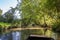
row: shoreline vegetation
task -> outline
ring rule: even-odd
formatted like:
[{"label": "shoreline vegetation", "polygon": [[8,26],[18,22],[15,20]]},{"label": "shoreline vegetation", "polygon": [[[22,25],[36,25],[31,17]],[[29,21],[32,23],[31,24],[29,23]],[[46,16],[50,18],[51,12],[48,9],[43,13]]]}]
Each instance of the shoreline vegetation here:
[{"label": "shoreline vegetation", "polygon": [[[17,0],[17,4],[16,7],[10,7],[10,9],[3,14],[2,15],[3,11],[0,7],[0,34],[3,34],[4,32],[11,31],[17,31],[21,30],[21,32],[22,34],[21,33],[22,39],[22,40],[26,40],[22,38],[26,37],[27,35],[34,34],[41,34],[45,35],[50,36],[55,33],[59,33],[60,35],[60,0],[20,0],[22,1],[18,0]],[[50,33],[51,33],[51,34],[50,35]]]},{"label": "shoreline vegetation", "polygon": [[[12,25],[11,27],[11,24],[8,25],[4,23],[1,24],[5,27],[2,27],[0,24],[0,34],[5,34],[9,32],[18,31],[22,32],[21,33],[21,40],[25,40],[28,36],[32,34],[39,35],[44,35],[49,37],[53,37],[52,36],[54,32],[53,32],[51,27],[46,27],[45,29],[42,25],[42,27],[37,25],[33,26],[35,25],[29,25],[28,27],[26,26],[21,27],[16,25]],[[5,24],[5,25],[4,26],[4,24]],[[26,36],[26,37],[25,38],[25,36]]]}]

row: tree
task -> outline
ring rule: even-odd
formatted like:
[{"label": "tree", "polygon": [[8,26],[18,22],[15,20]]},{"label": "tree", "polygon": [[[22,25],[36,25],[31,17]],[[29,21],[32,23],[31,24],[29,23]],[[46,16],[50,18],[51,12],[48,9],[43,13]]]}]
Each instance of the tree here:
[{"label": "tree", "polygon": [[[48,0],[43,1],[45,0],[20,0],[22,1],[20,5],[19,4],[19,8],[22,13],[21,14],[21,18],[24,19],[26,25],[27,23],[27,25],[31,24],[32,23],[40,25],[41,24],[45,24],[46,22],[46,20],[48,20],[50,16],[49,17],[50,13],[50,9],[53,10],[55,8],[54,5],[53,3],[52,5],[53,1],[51,0],[49,3]],[[49,5],[50,3],[51,1],[51,5]],[[24,23],[23,21],[22,23]],[[47,4],[47,2],[48,2],[48,3]],[[51,7],[53,8],[50,8]],[[48,17],[48,18],[47,19],[47,17]],[[47,22],[47,24],[48,24],[48,23]],[[29,24],[28,24],[28,23],[29,23]]]},{"label": "tree", "polygon": [[[42,24],[44,27],[44,24],[48,24],[46,25],[51,26],[51,28],[55,29],[54,28],[55,26],[52,25],[57,25],[56,27],[59,28],[60,26],[58,27],[58,23],[60,24],[60,20],[59,22],[60,18],[60,8],[59,4],[60,6],[60,1],[58,0],[21,0],[21,3],[19,3],[19,9],[21,13],[19,14],[21,14],[21,18],[22,22],[21,21],[22,25],[23,25],[36,24],[34,25],[38,24],[38,25]],[[57,23],[57,24],[56,24],[56,23]]]},{"label": "tree", "polygon": [[[22,13],[21,14],[21,18],[26,20],[24,20],[24,21],[26,22],[24,23],[28,25],[32,23],[40,25],[40,22],[44,14],[43,11],[45,1],[41,0],[21,0],[22,2],[20,5],[20,9]],[[43,2],[43,3],[42,4],[42,2]],[[22,21],[22,23],[23,23],[23,22]]]},{"label": "tree", "polygon": [[14,19],[14,15],[16,8],[12,8],[11,6],[11,9],[7,11],[4,15],[5,16],[6,22],[11,23],[12,23]]},{"label": "tree", "polygon": [[48,9],[48,14],[54,21],[52,27],[53,31],[59,33],[60,33],[60,29],[59,31],[60,27],[60,24],[59,26],[60,22],[59,19],[60,21],[60,10],[59,6],[60,8],[59,4],[60,6],[60,1],[58,0],[48,0],[45,7]]},{"label": "tree", "polygon": [[2,14],[2,10],[0,8],[0,16]]},{"label": "tree", "polygon": [[0,22],[2,22],[4,18],[3,19],[2,12],[3,10],[0,9]]}]

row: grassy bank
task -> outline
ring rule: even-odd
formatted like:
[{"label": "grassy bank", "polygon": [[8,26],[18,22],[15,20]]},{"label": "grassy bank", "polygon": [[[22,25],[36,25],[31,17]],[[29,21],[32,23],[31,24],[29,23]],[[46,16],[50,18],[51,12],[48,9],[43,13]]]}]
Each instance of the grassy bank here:
[{"label": "grassy bank", "polygon": [[11,24],[2,22],[0,22],[0,34],[4,32]]}]

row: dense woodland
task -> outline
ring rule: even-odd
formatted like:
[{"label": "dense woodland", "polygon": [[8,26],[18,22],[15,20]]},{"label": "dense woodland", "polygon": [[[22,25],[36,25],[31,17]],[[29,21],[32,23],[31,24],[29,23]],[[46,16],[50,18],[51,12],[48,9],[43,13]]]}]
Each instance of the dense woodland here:
[{"label": "dense woodland", "polygon": [[[4,29],[8,28],[7,29],[20,27],[24,27],[24,28],[28,27],[32,27],[36,26],[45,28],[48,27],[46,28],[51,28],[52,30],[53,31],[59,33],[60,33],[60,0],[21,0],[21,2],[18,0],[17,1],[18,3],[15,8],[11,7],[11,9],[6,12],[3,14],[2,15],[3,10],[1,8],[0,11],[0,30],[2,30],[2,27]],[[19,14],[20,16],[17,15],[17,16],[14,14]],[[18,19],[18,17],[19,17],[19,18]]]}]

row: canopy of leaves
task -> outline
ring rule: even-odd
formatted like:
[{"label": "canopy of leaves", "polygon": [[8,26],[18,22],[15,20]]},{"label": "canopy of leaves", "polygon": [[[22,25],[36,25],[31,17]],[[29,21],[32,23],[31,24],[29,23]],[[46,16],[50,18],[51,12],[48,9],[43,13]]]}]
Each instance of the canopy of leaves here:
[{"label": "canopy of leaves", "polygon": [[[40,24],[38,25],[43,24],[44,24],[45,21],[47,24],[47,25],[55,27],[55,26],[52,25],[57,25],[59,24],[55,24],[60,22],[60,21],[58,22],[57,20],[60,20],[60,1],[58,0],[21,0],[21,2],[19,6],[20,12],[21,12],[22,24],[24,25],[28,25],[32,23],[36,24]],[[59,26],[56,26],[57,27]]]}]

